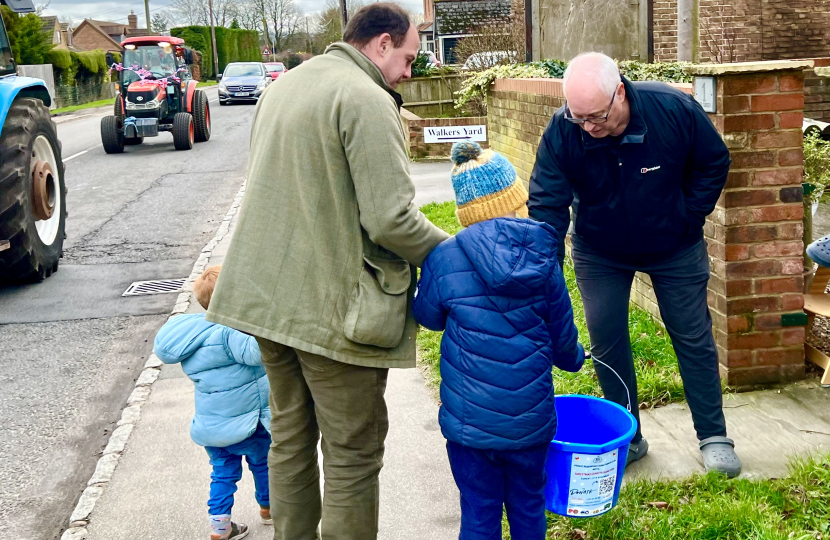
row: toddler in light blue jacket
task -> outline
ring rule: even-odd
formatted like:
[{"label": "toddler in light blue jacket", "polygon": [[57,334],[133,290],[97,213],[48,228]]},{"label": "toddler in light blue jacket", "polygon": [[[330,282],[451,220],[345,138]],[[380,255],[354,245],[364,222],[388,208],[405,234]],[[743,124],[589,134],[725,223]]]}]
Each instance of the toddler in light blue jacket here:
[{"label": "toddler in light blue jacket", "polygon": [[[213,467],[208,505],[212,540],[239,540],[248,535],[247,525],[231,521],[233,497],[242,474],[242,456],[246,458],[255,481],[255,493],[263,523],[271,525],[267,459],[271,440],[270,431],[269,385],[255,338],[233,329],[206,321],[204,314],[185,314],[170,319],[160,330],[154,341],[154,353],[166,364],[181,363],[183,370],[195,384],[195,414],[191,422],[190,435],[195,443],[205,447]],[[194,283],[194,293],[201,306],[207,310],[221,266],[214,266],[207,269]]]}]

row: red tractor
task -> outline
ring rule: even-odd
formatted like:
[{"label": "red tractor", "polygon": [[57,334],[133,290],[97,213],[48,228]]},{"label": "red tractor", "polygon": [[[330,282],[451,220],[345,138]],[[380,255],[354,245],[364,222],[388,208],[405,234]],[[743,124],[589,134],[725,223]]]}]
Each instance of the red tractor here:
[{"label": "red tractor", "polygon": [[114,107],[114,115],[102,118],[101,133],[104,149],[109,154],[122,153],[126,145],[137,145],[142,143],[145,137],[157,136],[162,131],[171,131],[176,150],[190,150],[195,142],[208,141],[211,133],[211,122],[208,100],[204,92],[196,89],[197,82],[192,79],[189,69],[193,56],[192,51],[186,48],[182,39],[168,36],[132,37],[122,42],[122,63],[112,66],[118,73],[118,93]]}]

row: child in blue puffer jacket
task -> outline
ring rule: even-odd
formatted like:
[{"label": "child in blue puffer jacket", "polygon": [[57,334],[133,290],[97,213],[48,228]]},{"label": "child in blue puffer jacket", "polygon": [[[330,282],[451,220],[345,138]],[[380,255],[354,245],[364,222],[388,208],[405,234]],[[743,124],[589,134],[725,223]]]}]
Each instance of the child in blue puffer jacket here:
[{"label": "child in blue puffer jacket", "polygon": [[439,419],[446,442],[451,468],[461,495],[461,540],[500,540],[502,512],[505,507],[513,540],[544,540],[546,532],[545,503],[545,464],[549,444],[556,431],[552,366],[574,373],[582,367],[586,356],[577,336],[570,299],[557,258],[558,239],[555,230],[546,224],[526,219],[528,194],[510,163],[502,156],[469,141],[455,144],[451,152],[455,164],[452,175],[460,223],[467,228],[437,247],[425,261],[414,304],[415,319],[424,327],[434,330],[446,330],[441,343],[441,405]]},{"label": "child in blue puffer jacket", "polygon": [[[206,447],[212,468],[209,504],[210,540],[238,540],[247,536],[249,529],[245,524],[232,522],[231,515],[236,484],[242,478],[242,459],[244,455],[255,480],[255,496],[260,508],[260,516],[263,523],[271,525],[267,457],[271,442],[270,429],[269,386],[256,339],[233,329],[206,321],[204,314],[186,314],[171,318],[160,330],[154,342],[154,353],[166,364],[178,363],[195,384],[195,412],[190,429],[191,437],[196,444]],[[194,283],[194,293],[201,306],[207,310],[221,266],[214,266],[207,269]]]}]

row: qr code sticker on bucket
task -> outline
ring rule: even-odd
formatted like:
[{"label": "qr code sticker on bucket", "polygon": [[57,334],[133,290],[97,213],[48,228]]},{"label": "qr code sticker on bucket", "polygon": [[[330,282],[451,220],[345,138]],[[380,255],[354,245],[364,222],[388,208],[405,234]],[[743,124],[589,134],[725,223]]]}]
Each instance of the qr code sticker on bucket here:
[{"label": "qr code sticker on bucket", "polygon": [[607,477],[600,479],[599,492],[600,495],[606,495],[614,491],[616,477]]}]

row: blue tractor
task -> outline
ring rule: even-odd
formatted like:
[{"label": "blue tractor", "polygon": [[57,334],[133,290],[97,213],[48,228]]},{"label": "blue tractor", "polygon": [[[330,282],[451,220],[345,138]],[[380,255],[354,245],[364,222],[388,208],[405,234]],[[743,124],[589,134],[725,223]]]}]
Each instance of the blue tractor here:
[{"label": "blue tractor", "polygon": [[[51,99],[43,80],[18,76],[6,30],[0,18],[0,284],[40,281],[57,271],[65,237],[66,207],[66,191],[60,141],[49,111]],[[33,0],[0,0],[0,5],[6,5],[15,13],[35,12]]]}]

